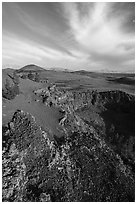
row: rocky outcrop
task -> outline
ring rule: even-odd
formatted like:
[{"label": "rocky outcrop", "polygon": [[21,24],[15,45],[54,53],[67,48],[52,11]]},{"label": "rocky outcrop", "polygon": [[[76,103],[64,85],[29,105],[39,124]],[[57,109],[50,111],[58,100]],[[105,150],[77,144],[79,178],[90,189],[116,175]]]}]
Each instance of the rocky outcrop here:
[{"label": "rocky outcrop", "polygon": [[[81,106],[82,107],[78,107],[76,111],[80,118],[82,118],[88,125],[93,126],[98,134],[105,139],[105,142],[116,152],[120,155],[124,162],[124,163],[129,165],[132,169],[134,172],[135,160],[135,151],[134,153],[135,145],[135,97],[124,92],[120,91],[109,91],[107,92],[96,92],[90,97],[88,94],[88,99],[85,100],[89,102],[85,104],[83,102]],[[93,101],[93,97],[94,99],[94,104]]]},{"label": "rocky outcrop", "polygon": [[[99,127],[94,124],[90,118],[86,117],[87,113],[85,109],[94,114],[98,121],[102,121],[101,126],[105,119],[100,120],[101,115],[96,117],[98,113],[101,114],[110,108],[110,103],[119,104],[124,104],[126,102],[134,104],[134,99],[130,96],[122,92],[101,93],[91,92],[75,94],[76,93],[65,92],[57,90],[55,86],[52,90],[50,87],[45,90],[40,90],[35,93],[40,97],[42,102],[43,97],[48,96],[44,101],[45,105],[51,105],[62,108],[60,110],[64,113],[64,117],[59,122],[65,134],[60,138],[56,134],[52,140],[48,131],[37,125],[35,118],[31,115],[20,110],[16,111],[12,119],[7,126],[3,127],[3,201],[12,201],[17,202],[21,201],[25,202],[36,201],[41,201],[45,202],[52,201],[76,202],[74,201],[103,202],[109,201],[118,202],[123,202],[134,201],[134,174],[132,169],[129,164],[125,164],[119,152],[106,140],[105,136],[106,132],[100,132]],[[92,107],[93,105],[95,113],[88,107]],[[83,115],[79,112],[82,111]],[[84,119],[84,113],[86,114]]]},{"label": "rocky outcrop", "polygon": [[19,78],[16,73],[15,70],[12,74],[11,76],[11,74],[7,74],[7,76],[5,82],[4,88],[2,90],[2,97],[7,99],[10,100],[15,98],[17,94],[18,95],[20,93],[19,86]]},{"label": "rocky outcrop", "polygon": [[109,108],[107,107],[112,106],[116,104],[121,104],[123,106],[124,104],[129,105],[134,104],[134,96],[118,90],[115,91],[109,91],[101,92],[97,91],[75,92],[73,94],[75,106],[76,106],[78,110],[78,108],[81,108],[85,106],[89,106],[93,105],[94,106],[98,106],[103,108],[104,107]]},{"label": "rocky outcrop", "polygon": [[134,170],[135,162],[134,164],[135,158],[134,154],[135,142],[134,136],[135,134],[135,97],[124,92],[116,90],[117,91],[111,91],[99,92],[95,91],[77,92],[64,92],[57,89],[52,89],[52,92],[49,88],[46,92],[46,98],[45,105],[53,105],[57,107],[59,106],[65,113],[64,118],[59,122],[62,126],[67,128],[67,131],[76,131],[82,128],[83,121],[85,124],[84,129],[89,127],[93,130],[98,133],[99,137],[103,138],[108,145],[117,153],[123,158],[124,162],[130,166]]}]

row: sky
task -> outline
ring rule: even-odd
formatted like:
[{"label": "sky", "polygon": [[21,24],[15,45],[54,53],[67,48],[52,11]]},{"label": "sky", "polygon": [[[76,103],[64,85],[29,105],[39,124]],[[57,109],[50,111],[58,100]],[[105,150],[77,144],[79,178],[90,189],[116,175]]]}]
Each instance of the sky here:
[{"label": "sky", "polygon": [[28,64],[35,64],[47,68],[55,68],[53,67],[75,70],[101,71],[112,72],[110,71],[119,72],[134,72],[135,66],[135,3],[122,2],[100,2],[73,2],[68,3],[58,2],[2,2],[2,64],[3,68],[9,67],[18,68]]}]

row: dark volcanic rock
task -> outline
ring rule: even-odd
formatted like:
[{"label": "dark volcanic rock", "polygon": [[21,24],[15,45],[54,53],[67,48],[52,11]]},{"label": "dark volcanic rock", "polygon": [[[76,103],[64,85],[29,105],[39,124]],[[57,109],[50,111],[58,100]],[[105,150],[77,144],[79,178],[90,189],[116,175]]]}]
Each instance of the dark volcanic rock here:
[{"label": "dark volcanic rock", "polygon": [[[134,172],[134,165],[135,157],[134,159],[135,137],[135,100],[134,96],[133,96],[121,91],[111,91],[109,92],[105,92],[95,93],[92,95],[96,95],[96,100],[94,100],[94,105],[91,105],[87,103],[86,106],[82,105],[81,108],[78,108],[77,113],[88,125],[93,126],[98,134],[104,138],[106,143],[117,153],[122,157],[123,161],[131,167],[133,167],[132,168]],[[89,97],[88,100],[89,102],[92,97]]]},{"label": "dark volcanic rock", "polygon": [[17,75],[15,71],[14,70],[12,74],[7,74],[6,77],[5,84],[2,90],[2,97],[9,100],[14,99],[16,96],[17,95],[20,93],[19,86],[19,77]]},{"label": "dark volcanic rock", "polygon": [[[47,105],[51,103],[61,108],[63,113],[64,117],[59,121],[65,133],[64,137],[60,138],[55,134],[53,142],[49,139],[51,133],[37,125],[33,116],[20,110],[16,111],[8,126],[3,127],[3,201],[23,202],[38,201],[65,201],[100,202],[104,201],[123,202],[134,201],[134,175],[133,170],[129,164],[124,162],[121,152],[118,151],[117,146],[120,142],[120,139],[115,143],[109,139],[109,133],[110,129],[106,126],[108,118],[104,114],[114,108],[118,103],[121,106],[116,108],[118,112],[124,104],[128,104],[122,109],[122,112],[131,106],[132,102],[134,107],[134,99],[130,96],[122,92],[104,93],[91,92],[76,94],[68,93],[52,90],[47,93],[48,97],[46,101]],[[114,123],[115,127],[111,127],[111,132],[116,134],[118,130],[116,123]],[[125,141],[133,143],[131,136]],[[128,152],[126,157],[129,162]],[[100,130],[104,127],[104,131]],[[97,121],[94,121],[94,116]],[[89,114],[87,118],[87,111]],[[93,114],[92,118],[90,114]]]}]

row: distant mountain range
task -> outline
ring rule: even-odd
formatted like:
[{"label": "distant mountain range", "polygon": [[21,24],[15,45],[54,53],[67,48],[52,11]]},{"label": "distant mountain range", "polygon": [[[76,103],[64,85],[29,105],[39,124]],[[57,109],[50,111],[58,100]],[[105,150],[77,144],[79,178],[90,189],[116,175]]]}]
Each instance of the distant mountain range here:
[{"label": "distant mountain range", "polygon": [[130,74],[134,75],[134,72],[125,72],[121,73],[123,72],[110,71],[106,70],[97,71],[93,70],[95,71],[83,70],[70,70],[65,68],[59,67],[54,67],[46,68],[46,69],[37,65],[33,64],[28,64],[30,65],[23,66],[23,67],[19,69],[17,69],[7,68],[2,70],[7,70],[9,73],[9,71],[13,71],[17,70],[15,71],[19,73],[22,72],[30,72],[30,71],[34,72],[49,71],[63,72],[67,72],[76,73],[81,75],[94,74],[94,73],[101,74]]}]

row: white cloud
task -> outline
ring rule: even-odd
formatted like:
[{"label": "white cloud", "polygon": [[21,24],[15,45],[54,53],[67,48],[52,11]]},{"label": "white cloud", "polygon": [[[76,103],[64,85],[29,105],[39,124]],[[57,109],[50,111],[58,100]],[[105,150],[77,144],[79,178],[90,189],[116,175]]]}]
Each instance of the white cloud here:
[{"label": "white cloud", "polygon": [[[134,32],[126,32],[122,27],[129,14],[128,12],[120,13],[114,16],[111,10],[113,3],[98,3],[83,2],[79,3],[60,3],[62,10],[59,15],[63,16],[63,21],[57,21],[52,13],[52,12],[47,16],[46,20],[41,21],[47,15],[37,15],[42,17],[38,18],[30,12],[26,14],[26,10],[22,10],[21,6],[13,4],[12,9],[11,16],[15,14],[14,18],[16,17],[21,21],[19,21],[26,29],[19,32],[13,31],[8,28],[7,31],[3,29],[3,63],[12,61],[14,63],[24,64],[32,62],[32,63],[45,64],[49,63],[51,67],[53,63],[56,66],[69,66],[76,67],[80,69],[87,68],[92,70],[95,67],[102,69],[106,67],[112,69],[115,67],[121,67],[122,70],[125,67],[129,67],[131,62],[132,68],[134,65],[134,56],[135,48],[134,50],[135,41]],[[56,31],[56,23],[61,24]],[[64,25],[66,25],[63,30],[64,32],[60,31],[59,28],[63,28]],[[35,35],[30,40],[31,33]],[[24,37],[29,33],[28,38]],[[17,34],[13,36],[12,32]],[[36,43],[34,39],[38,40]],[[7,11],[9,12],[11,8]]]},{"label": "white cloud", "polygon": [[123,32],[121,26],[127,17],[125,13],[120,16],[108,16],[112,3],[95,3],[91,5],[93,6],[87,5],[87,12],[83,15],[76,3],[64,3],[63,5],[64,15],[69,23],[70,27],[70,31],[75,39],[79,44],[79,46],[83,52],[87,55],[89,54],[92,60],[101,60],[107,64],[111,63],[111,58],[114,64],[115,59],[117,65],[117,57],[119,64],[122,63],[124,59],[126,62],[126,58],[132,57],[134,54],[134,48],[135,40],[134,33],[127,33]]}]

